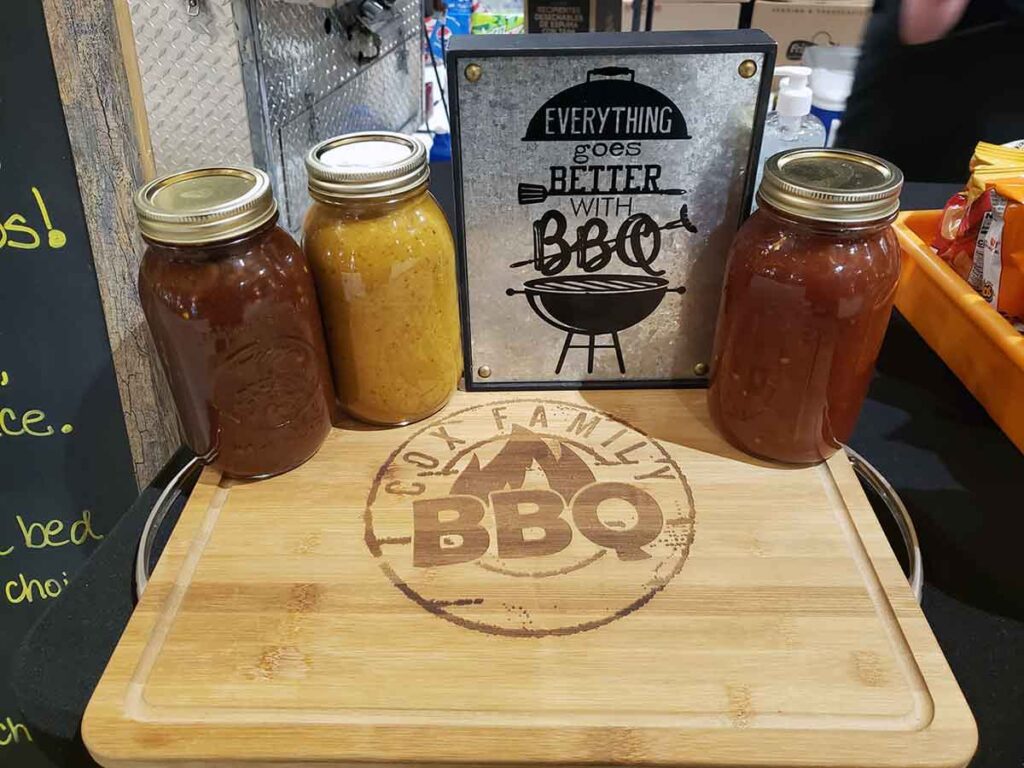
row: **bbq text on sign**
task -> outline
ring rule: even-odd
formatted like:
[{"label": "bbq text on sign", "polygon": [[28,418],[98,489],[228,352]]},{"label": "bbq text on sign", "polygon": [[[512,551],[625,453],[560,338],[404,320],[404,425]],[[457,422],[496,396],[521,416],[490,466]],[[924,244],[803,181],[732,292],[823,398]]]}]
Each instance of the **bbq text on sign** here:
[{"label": "bbq text on sign", "polygon": [[[529,266],[549,280],[525,280],[523,290],[507,289],[507,296],[523,293],[538,316],[566,334],[553,372],[560,375],[569,350],[582,348],[588,351],[588,373],[593,373],[596,350],[614,350],[620,374],[627,371],[619,333],[635,326],[657,309],[667,292],[685,293],[683,286],[671,289],[653,264],[661,252],[663,231],[682,229],[696,234],[698,228],[690,221],[687,203],[680,204],[676,219],[660,223],[647,212],[633,210],[637,196],[685,196],[685,188],[662,186],[663,165],[655,162],[641,162],[645,142],[690,139],[685,118],[678,106],[655,88],[636,82],[634,70],[620,67],[606,67],[589,70],[586,81],[555,94],[532,116],[522,140],[530,142],[575,142],[566,151],[570,165],[549,165],[546,184],[519,182],[517,198],[520,205],[532,205],[550,199],[569,198],[576,227],[570,227],[566,213],[554,206],[533,221],[533,258],[511,263],[512,269]],[[593,323],[578,310],[597,301],[601,306],[602,320]],[[640,271],[659,280],[636,280],[633,272],[619,273],[622,268]],[[626,217],[612,232],[608,217]],[[581,273],[554,278],[574,266]],[[644,306],[645,312],[630,311],[635,300]],[[581,346],[572,343],[577,335],[586,340]],[[607,345],[596,342],[601,335],[609,338]],[[606,276],[609,267],[617,271]]]}]

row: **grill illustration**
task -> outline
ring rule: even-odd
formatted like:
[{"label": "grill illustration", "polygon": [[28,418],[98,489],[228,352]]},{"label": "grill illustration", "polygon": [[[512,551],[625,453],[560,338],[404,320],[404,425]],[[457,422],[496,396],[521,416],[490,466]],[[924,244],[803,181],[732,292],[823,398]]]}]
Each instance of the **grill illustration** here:
[{"label": "grill illustration", "polygon": [[[567,333],[554,373],[560,373],[569,349],[588,349],[588,373],[593,373],[595,349],[614,349],[620,373],[625,373],[626,369],[618,333],[644,320],[658,308],[667,292],[685,294],[685,287],[669,288],[666,278],[643,275],[563,275],[527,280],[521,290],[508,288],[506,295],[523,294],[536,314],[550,325]],[[597,344],[598,336],[611,336],[611,344]],[[576,335],[588,337],[585,344],[573,344]]]}]

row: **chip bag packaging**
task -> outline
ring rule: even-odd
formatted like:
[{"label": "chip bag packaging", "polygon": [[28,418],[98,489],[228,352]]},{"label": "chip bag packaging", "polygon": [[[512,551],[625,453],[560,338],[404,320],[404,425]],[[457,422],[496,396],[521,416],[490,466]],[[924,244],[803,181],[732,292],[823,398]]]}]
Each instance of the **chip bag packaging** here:
[{"label": "chip bag packaging", "polygon": [[990,304],[1024,332],[1024,149],[982,143],[978,144],[971,162],[971,175],[965,190],[950,198],[945,207],[938,236],[932,245],[940,256]]}]

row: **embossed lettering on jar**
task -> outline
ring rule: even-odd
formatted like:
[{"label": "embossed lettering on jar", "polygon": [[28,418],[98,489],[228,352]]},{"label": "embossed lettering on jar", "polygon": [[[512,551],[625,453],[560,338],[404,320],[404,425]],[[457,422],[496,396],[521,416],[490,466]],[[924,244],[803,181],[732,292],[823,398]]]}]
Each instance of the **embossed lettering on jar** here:
[{"label": "embossed lettering on jar", "polygon": [[189,447],[228,475],[236,477],[264,477],[284,472],[304,462],[316,452],[330,431],[333,391],[314,285],[304,255],[294,240],[276,225],[277,211],[266,174],[251,168],[208,168],[170,175],[144,186],[135,198],[141,229],[148,246],[139,271],[140,299],[171,387]]},{"label": "embossed lettering on jar", "polygon": [[784,462],[809,463],[829,457],[851,436],[866,393],[891,312],[900,265],[899,246],[890,226],[897,212],[902,173],[888,162],[865,154],[841,150],[804,149],[782,153],[769,159],[758,197],[760,207],[740,228],[731,247],[716,335],[709,404],[716,425],[731,443],[748,453]]}]

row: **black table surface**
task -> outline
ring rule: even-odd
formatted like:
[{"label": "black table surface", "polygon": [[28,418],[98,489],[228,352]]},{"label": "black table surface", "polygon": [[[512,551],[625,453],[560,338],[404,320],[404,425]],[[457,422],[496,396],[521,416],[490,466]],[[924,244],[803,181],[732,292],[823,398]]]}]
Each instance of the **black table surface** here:
[{"label": "black table surface", "polygon": [[[894,313],[877,366],[877,371],[851,444],[890,481],[908,508],[919,536],[924,562],[924,611],[979,723],[979,749],[971,768],[1024,768],[1024,538],[1024,455],[1010,442],[961,383],[898,312]],[[958,188],[947,184],[909,183],[900,199],[905,210],[939,209]],[[440,164],[433,166],[431,188],[455,226],[450,166]]]}]

